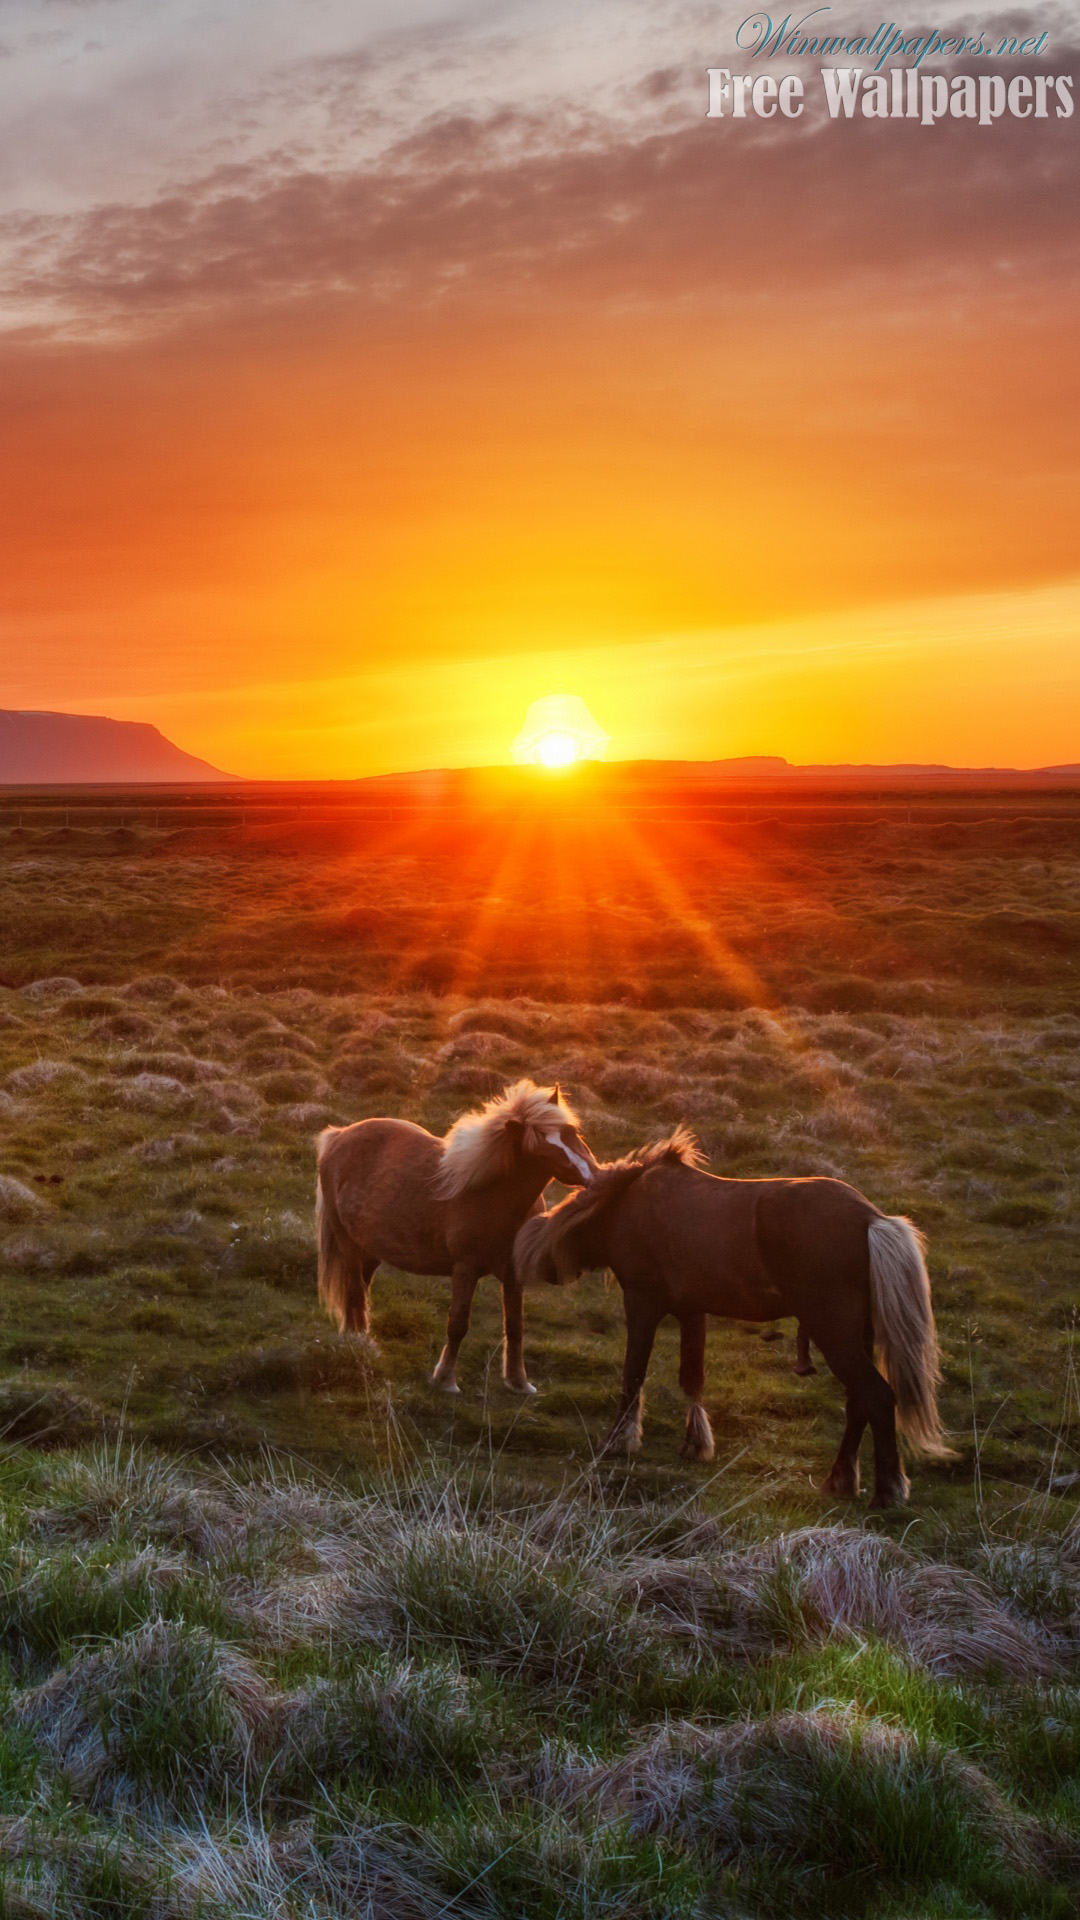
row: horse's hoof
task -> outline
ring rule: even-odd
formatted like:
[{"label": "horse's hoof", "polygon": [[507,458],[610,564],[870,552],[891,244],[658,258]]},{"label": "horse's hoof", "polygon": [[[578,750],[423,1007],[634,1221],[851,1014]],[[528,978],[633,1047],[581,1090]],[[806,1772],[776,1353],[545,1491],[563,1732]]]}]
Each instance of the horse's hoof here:
[{"label": "horse's hoof", "polygon": [[601,1454],[616,1453],[624,1453],[629,1456],[638,1452],[642,1445],[642,1434],[634,1429],[616,1428],[607,1436],[600,1449]]},{"label": "horse's hoof", "polygon": [[689,1410],[681,1453],[684,1459],[700,1463],[711,1461],[715,1456],[715,1443],[710,1423],[703,1407],[695,1403]]},{"label": "horse's hoof", "polygon": [[516,1382],[505,1379],[503,1383],[508,1391],[521,1395],[532,1395],[537,1392],[537,1388],[530,1381]]},{"label": "horse's hoof", "polygon": [[804,1365],[796,1365],[793,1372],[800,1377],[807,1377],[816,1374],[818,1370],[811,1362]]},{"label": "horse's hoof", "polygon": [[857,1474],[848,1474],[832,1470],[821,1483],[821,1491],[835,1498],[849,1500],[857,1497],[859,1490],[859,1482]]},{"label": "horse's hoof", "polygon": [[905,1475],[892,1485],[876,1488],[870,1504],[870,1510],[885,1510],[907,1504],[910,1496],[910,1484]]},{"label": "horse's hoof", "polygon": [[460,1385],[453,1379],[444,1380],[436,1374],[432,1376],[431,1383],[435,1388],[448,1395],[455,1395],[461,1392]]}]

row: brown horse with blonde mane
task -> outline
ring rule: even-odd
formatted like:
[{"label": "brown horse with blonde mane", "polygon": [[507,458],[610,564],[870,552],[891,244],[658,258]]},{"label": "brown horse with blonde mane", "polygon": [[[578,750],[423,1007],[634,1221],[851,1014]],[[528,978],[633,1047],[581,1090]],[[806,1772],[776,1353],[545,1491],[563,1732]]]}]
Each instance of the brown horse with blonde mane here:
[{"label": "brown horse with blonde mane", "polygon": [[[823,1485],[826,1492],[848,1499],[859,1491],[859,1445],[867,1423],[873,1432],[877,1507],[905,1501],[909,1490],[897,1448],[896,1423],[913,1449],[932,1458],[953,1457],[944,1442],[937,1406],[939,1358],[922,1238],[907,1218],[885,1215],[848,1184],[832,1178],[724,1179],[705,1173],[694,1137],[681,1127],[670,1139],[600,1169],[586,1192],[571,1196],[543,1217],[525,1223],[514,1246],[518,1281],[566,1284],[591,1269],[610,1267],[623,1289],[627,1328],[626,1362],[619,1413],[608,1442],[633,1451],[640,1445],[644,1381],[657,1327],[670,1314],[681,1326],[680,1384],[691,1399],[683,1455],[701,1461],[714,1457],[713,1435],[703,1401],[706,1315],[758,1321],[795,1315],[846,1390],[846,1424],[837,1457]],[[884,1371],[873,1364],[876,1344]]]},{"label": "brown horse with blonde mane", "polygon": [[501,1283],[504,1321],[503,1379],[513,1391],[532,1392],[524,1362],[522,1293],[514,1271],[512,1250],[516,1232],[531,1213],[542,1211],[541,1194],[552,1178],[574,1187],[590,1182],[597,1165],[558,1086],[543,1088],[523,1079],[480,1109],[461,1116],[443,1139],[408,1121],[373,1117],[343,1128],[326,1128],[317,1139],[318,1296],[340,1329],[369,1341],[369,1289],[382,1261],[423,1276],[451,1276],[452,1290],[446,1342],[432,1380],[446,1392],[457,1393],[456,1364],[479,1278],[493,1272]]}]

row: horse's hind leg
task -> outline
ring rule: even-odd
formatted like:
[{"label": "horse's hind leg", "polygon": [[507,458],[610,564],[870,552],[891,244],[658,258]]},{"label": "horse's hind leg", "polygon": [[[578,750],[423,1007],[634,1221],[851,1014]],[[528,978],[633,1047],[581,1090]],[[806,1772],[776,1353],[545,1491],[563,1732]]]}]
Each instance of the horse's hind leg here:
[{"label": "horse's hind leg", "polygon": [[910,1484],[901,1464],[896,1433],[896,1404],[894,1392],[869,1358],[866,1363],[868,1371],[864,1395],[870,1402],[869,1418],[874,1441],[875,1487],[871,1505],[876,1508],[884,1508],[907,1503],[910,1493]]},{"label": "horse's hind leg", "polygon": [[712,1461],[715,1453],[714,1438],[708,1416],[702,1403],[705,1381],[706,1315],[702,1313],[683,1317],[680,1323],[681,1336],[679,1382],[682,1389],[692,1401],[687,1417],[685,1438],[681,1451],[683,1459],[702,1462]]},{"label": "horse's hind leg", "polygon": [[355,1317],[347,1329],[365,1342],[373,1352],[377,1352],[377,1344],[370,1330],[370,1288],[380,1261],[371,1259],[361,1259],[359,1273],[351,1293],[351,1310]]},{"label": "horse's hind leg", "polygon": [[[836,1460],[822,1484],[822,1490],[839,1498],[852,1499],[859,1493],[860,1483],[859,1449],[868,1420],[868,1410],[859,1394],[846,1386],[846,1421]],[[865,1359],[873,1370],[873,1339],[872,1326],[869,1320],[864,1328],[862,1342]],[[809,1339],[800,1323],[799,1336],[809,1350]]]},{"label": "horse's hind leg", "polygon": [[524,1326],[523,1290],[517,1278],[511,1261],[499,1274],[502,1294],[504,1335],[502,1369],[504,1383],[512,1391],[527,1394],[536,1392],[527,1377],[523,1346]]},{"label": "horse's hind leg", "polygon": [[459,1263],[454,1269],[452,1277],[451,1304],[448,1318],[446,1342],[432,1376],[432,1383],[444,1392],[455,1394],[460,1391],[456,1378],[456,1366],[459,1349],[469,1327],[472,1301],[480,1276],[472,1266]]},{"label": "horse's hind leg", "polygon": [[895,1397],[891,1387],[876,1368],[861,1336],[819,1339],[816,1331],[813,1335],[833,1373],[840,1379],[847,1392],[847,1420],[837,1459],[824,1484],[826,1490],[843,1496],[857,1488],[857,1447],[867,1422],[873,1433],[875,1461],[875,1488],[872,1506],[885,1507],[906,1503],[910,1487],[901,1466],[896,1436]]},{"label": "horse's hind leg", "polygon": [[643,1387],[659,1321],[663,1317],[651,1302],[626,1292],[624,1299],[627,1328],[627,1341],[622,1392],[615,1422],[603,1445],[603,1450],[616,1449],[632,1454],[640,1448],[642,1436]]},{"label": "horse's hind leg", "polygon": [[796,1362],[794,1370],[796,1375],[803,1376],[813,1375],[817,1371],[811,1359],[810,1340],[801,1322],[797,1325],[796,1342]]},{"label": "horse's hind leg", "polygon": [[836,1459],[822,1483],[822,1491],[843,1499],[852,1499],[858,1494],[860,1485],[859,1448],[867,1422],[867,1414],[860,1399],[848,1389],[846,1399],[846,1422]]}]

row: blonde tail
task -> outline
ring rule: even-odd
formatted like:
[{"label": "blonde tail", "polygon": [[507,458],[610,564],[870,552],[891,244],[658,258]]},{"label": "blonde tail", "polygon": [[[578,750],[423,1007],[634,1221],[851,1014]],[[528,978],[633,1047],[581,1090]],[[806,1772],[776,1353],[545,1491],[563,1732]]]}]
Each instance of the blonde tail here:
[{"label": "blonde tail", "polygon": [[336,1226],[333,1207],[323,1189],[321,1162],[331,1138],[339,1129],[327,1128],[318,1136],[317,1153],[320,1166],[316,1188],[316,1222],[318,1253],[318,1297],[329,1316],[335,1321],[340,1331],[344,1332],[348,1324],[348,1312],[355,1259],[349,1260],[342,1248]]},{"label": "blonde tail", "polygon": [[937,1390],[941,1380],[939,1349],[931,1303],[930,1282],[924,1256],[924,1239],[910,1220],[901,1216],[882,1216],[871,1221],[868,1230],[871,1304],[875,1339],[881,1350],[883,1368],[896,1396],[898,1426],[915,1451],[935,1458],[956,1458],[955,1453],[946,1445],[937,1404]]}]

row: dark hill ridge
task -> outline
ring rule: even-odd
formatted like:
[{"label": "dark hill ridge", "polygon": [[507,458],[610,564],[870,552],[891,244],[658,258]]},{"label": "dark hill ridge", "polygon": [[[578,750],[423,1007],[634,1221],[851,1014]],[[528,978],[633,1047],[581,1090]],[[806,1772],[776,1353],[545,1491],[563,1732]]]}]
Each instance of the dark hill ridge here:
[{"label": "dark hill ridge", "polygon": [[995,784],[1054,781],[1072,785],[1080,778],[1080,762],[1026,769],[999,767],[957,767],[942,763],[791,763],[780,755],[758,755],[702,761],[660,760],[613,763],[645,772],[652,770],[671,778],[706,783],[711,780],[817,781],[888,782]]},{"label": "dark hill ridge", "polygon": [[178,748],[153,725],[98,716],[0,709],[0,785],[154,784],[161,783],[230,782],[237,778]]},{"label": "dark hill ridge", "polygon": [[[151,724],[55,712],[0,709],[0,786],[206,784],[240,784],[239,779],[180,749]],[[580,790],[586,781],[595,793],[615,800],[651,787],[706,790],[721,784],[753,789],[830,786],[901,788],[1073,787],[1080,783],[1080,762],[1031,769],[954,767],[941,764],[793,764],[781,755],[746,755],[713,760],[647,760],[586,763],[574,772],[572,786]],[[490,789],[501,801],[508,788],[535,779],[558,786],[564,776],[535,769],[483,767],[407,771],[360,777],[352,781],[272,783],[277,787],[320,787],[343,794],[368,791],[381,798],[436,804],[456,799],[483,799]]]},{"label": "dark hill ridge", "polygon": [[581,763],[569,774],[528,767],[451,768],[372,775],[345,784],[356,794],[384,798],[391,804],[407,801],[436,805],[456,801],[493,799],[501,804],[509,793],[539,784],[553,797],[559,794],[617,801],[676,792],[681,806],[692,795],[741,792],[759,795],[848,789],[858,791],[1075,789],[1080,783],[1080,762],[1029,769],[987,767],[969,768],[929,763],[859,764],[792,764],[780,755],[761,755],[712,760],[619,760]]}]

